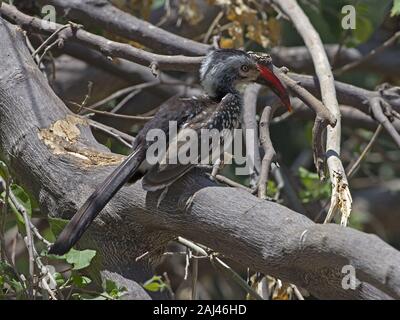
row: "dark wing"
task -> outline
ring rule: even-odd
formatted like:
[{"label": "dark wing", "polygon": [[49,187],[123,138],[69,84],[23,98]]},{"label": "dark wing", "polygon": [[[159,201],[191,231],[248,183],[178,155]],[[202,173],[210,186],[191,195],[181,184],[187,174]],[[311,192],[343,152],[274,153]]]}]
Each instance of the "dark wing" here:
[{"label": "dark wing", "polygon": [[[216,103],[209,100],[202,102],[201,111],[195,116],[188,120],[180,129],[176,137],[170,137],[169,142],[169,146],[162,160],[157,164],[151,167],[142,180],[142,185],[145,190],[150,191],[154,191],[162,189],[170,185],[189,171],[199,162],[204,163],[204,158],[201,158],[201,139],[191,139],[188,141],[185,139],[195,131],[197,138],[201,137],[201,130],[215,128],[220,131],[223,127],[222,123],[223,109],[226,108],[226,104],[229,100],[224,98],[220,103]],[[187,164],[175,163],[170,163],[168,159],[180,159],[180,155],[186,154],[188,150],[197,150],[197,157],[193,159]],[[208,151],[210,154],[211,147],[207,138],[208,147]],[[188,129],[193,131],[188,133]],[[221,153],[224,151],[221,148]]]},{"label": "dark wing", "polygon": [[161,106],[155,117],[147,123],[138,135],[133,146],[132,153],[99,185],[70,221],[61,233],[55,243],[50,249],[49,253],[62,255],[67,252],[79,239],[92,222],[114,195],[130,178],[136,171],[144,160],[146,155],[147,143],[145,139],[147,132],[152,128],[159,128],[168,132],[168,122],[174,120],[178,123],[182,123],[196,114],[197,105],[189,102],[189,100],[180,99],[174,96]]}]

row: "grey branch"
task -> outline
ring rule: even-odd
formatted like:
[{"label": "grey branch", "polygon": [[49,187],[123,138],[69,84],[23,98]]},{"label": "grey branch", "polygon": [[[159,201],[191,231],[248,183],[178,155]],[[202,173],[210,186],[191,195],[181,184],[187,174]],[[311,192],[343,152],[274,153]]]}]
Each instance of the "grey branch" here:
[{"label": "grey branch", "polygon": [[[313,61],[316,74],[319,82],[323,105],[333,114],[336,119],[336,123],[335,127],[327,126],[326,150],[327,149],[326,160],[332,185],[332,189],[331,204],[329,212],[336,212],[338,208],[342,215],[342,222],[346,223],[351,211],[352,200],[346,175],[340,156],[341,146],[341,115],[337,98],[334,79],[329,61],[320,37],[318,33],[296,0],[273,0],[289,18],[300,35],[309,51]],[[318,154],[314,157],[317,162],[317,167],[319,170],[321,160]],[[321,122],[316,121],[314,129],[322,128]],[[319,150],[321,147],[320,142],[316,149]]]},{"label": "grey branch", "polygon": [[[198,67],[201,61],[202,57],[190,57],[179,55],[161,55],[138,49],[128,44],[112,41],[105,38],[88,32],[76,26],[62,29],[57,35],[59,39],[67,40],[83,44],[89,47],[97,50],[107,56],[121,58],[147,66],[156,66],[158,69],[165,70],[186,71]],[[42,27],[48,25],[42,20],[25,14],[19,11],[13,6],[3,3],[0,9],[1,14],[14,23],[18,24],[24,29],[48,35],[52,34],[57,30],[63,28],[63,25],[55,24],[55,29]]]},{"label": "grey branch", "polygon": [[55,6],[61,12],[62,10],[69,19],[78,19],[78,21],[96,26],[120,36],[137,42],[160,53],[171,54],[204,55],[210,47],[210,46],[179,36],[164,30],[121,10],[104,0],[71,0],[67,1],[61,0],[40,0],[40,4],[50,4]]}]

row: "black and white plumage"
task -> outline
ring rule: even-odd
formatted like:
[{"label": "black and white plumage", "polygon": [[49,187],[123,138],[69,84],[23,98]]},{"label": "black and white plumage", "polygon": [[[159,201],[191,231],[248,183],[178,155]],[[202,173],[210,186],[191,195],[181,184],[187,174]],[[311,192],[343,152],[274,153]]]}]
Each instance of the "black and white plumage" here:
[{"label": "black and white plumage", "polygon": [[[179,152],[179,150],[172,150],[172,139],[179,139],[179,135],[189,128],[200,134],[202,129],[230,130],[239,127],[242,108],[243,106],[241,90],[241,86],[255,81],[262,75],[278,94],[286,105],[288,97],[281,84],[272,72],[260,66],[252,56],[243,51],[230,49],[218,49],[210,52],[203,61],[200,70],[200,80],[205,92],[204,96],[189,98],[174,97],[165,102],[156,114],[142,129],[136,137],[131,153],[96,189],[74,216],[62,232],[49,252],[55,254],[64,254],[79,240],[85,230],[113,196],[136,172],[140,166],[146,159],[146,152],[153,142],[145,140],[149,130],[157,128],[163,131],[167,137],[169,148],[167,152]],[[142,180],[143,188],[148,191],[154,191],[167,187],[193,168],[194,164],[170,164],[156,164],[149,167]],[[168,137],[170,121],[176,121],[178,132],[178,137]],[[274,85],[278,83],[278,88]]]}]

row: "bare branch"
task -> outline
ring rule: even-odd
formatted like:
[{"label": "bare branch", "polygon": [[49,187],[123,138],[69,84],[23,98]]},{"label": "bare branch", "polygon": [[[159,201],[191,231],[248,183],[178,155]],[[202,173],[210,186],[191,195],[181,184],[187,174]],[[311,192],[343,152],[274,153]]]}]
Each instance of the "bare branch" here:
[{"label": "bare branch", "polygon": [[119,9],[107,1],[99,0],[95,1],[91,0],[71,0],[67,1],[61,0],[39,0],[40,3],[54,5],[59,11],[63,11],[68,17],[78,19],[83,23],[88,23],[102,28],[120,36],[140,43],[147,47],[161,53],[172,54],[204,55],[210,46],[168,32]]},{"label": "bare branch", "polygon": [[[187,57],[180,55],[171,56],[159,55],[138,49],[128,44],[111,41],[105,38],[88,32],[79,28],[72,29],[70,28],[65,28],[56,35],[65,41],[72,40],[86,45],[99,51],[108,56],[124,58],[130,61],[149,66],[156,64],[159,69],[165,70],[186,71],[190,70],[194,67],[198,67],[201,61],[202,57]],[[19,11],[13,6],[3,3],[0,9],[1,14],[11,21],[21,26],[22,28],[44,34],[50,34],[64,26],[55,23],[55,30],[48,28],[44,28],[43,20],[29,16]]]},{"label": "bare branch", "polygon": [[260,84],[252,84],[247,87],[244,93],[243,102],[244,104],[242,120],[243,132],[245,141],[247,160],[251,169],[250,174],[250,187],[255,188],[257,184],[260,170],[261,163],[258,142],[258,133],[256,116],[257,100],[258,94],[261,88]]},{"label": "bare branch", "polygon": [[396,130],[387,116],[382,109],[383,108],[388,108],[389,107],[385,101],[381,98],[373,98],[370,102],[371,110],[374,117],[386,130],[399,147],[400,149],[400,135]]},{"label": "bare branch", "polygon": [[340,75],[353,69],[361,65],[370,60],[385,50],[389,47],[395,44],[396,42],[400,37],[400,31],[398,31],[392,36],[382,44],[379,47],[375,48],[362,58],[358,60],[345,65],[336,70],[334,70],[334,74],[336,75]]},{"label": "bare branch", "polygon": [[[326,145],[327,151],[327,163],[332,184],[332,194],[331,209],[338,208],[347,219],[350,214],[352,202],[347,179],[343,165],[340,159],[341,137],[341,116],[338,102],[336,96],[334,78],[332,73],[330,64],[319,35],[316,31],[308,18],[298,4],[296,0],[273,0],[291,20],[297,30],[303,39],[311,55],[320,85],[322,100],[326,108],[333,114],[337,121],[335,127],[327,127],[327,141]],[[337,190],[341,194],[336,194]],[[340,182],[338,178],[340,175]]]},{"label": "bare branch", "polygon": [[270,121],[276,108],[273,108],[267,105],[264,109],[261,117],[259,127],[260,125],[260,142],[264,150],[264,156],[262,162],[259,182],[258,187],[258,197],[262,199],[266,199],[267,197],[266,190],[267,192],[267,185],[270,167],[272,162],[276,156],[276,153],[271,140],[269,130]]},{"label": "bare branch", "polygon": [[368,143],[360,155],[357,159],[347,171],[347,175],[350,179],[355,173],[359,167],[360,164],[366,156],[370,150],[377,139],[383,127],[381,123],[379,125]]}]

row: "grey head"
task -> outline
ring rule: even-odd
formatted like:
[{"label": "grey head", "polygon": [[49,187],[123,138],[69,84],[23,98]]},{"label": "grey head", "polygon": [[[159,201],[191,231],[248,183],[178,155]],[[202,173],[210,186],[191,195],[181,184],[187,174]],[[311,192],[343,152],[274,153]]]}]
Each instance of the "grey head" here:
[{"label": "grey head", "polygon": [[237,93],[240,87],[256,80],[259,74],[255,60],[248,54],[244,51],[232,49],[218,49],[210,52],[203,61],[200,70],[200,77],[201,83],[207,95],[216,100],[222,99],[227,93]]}]

